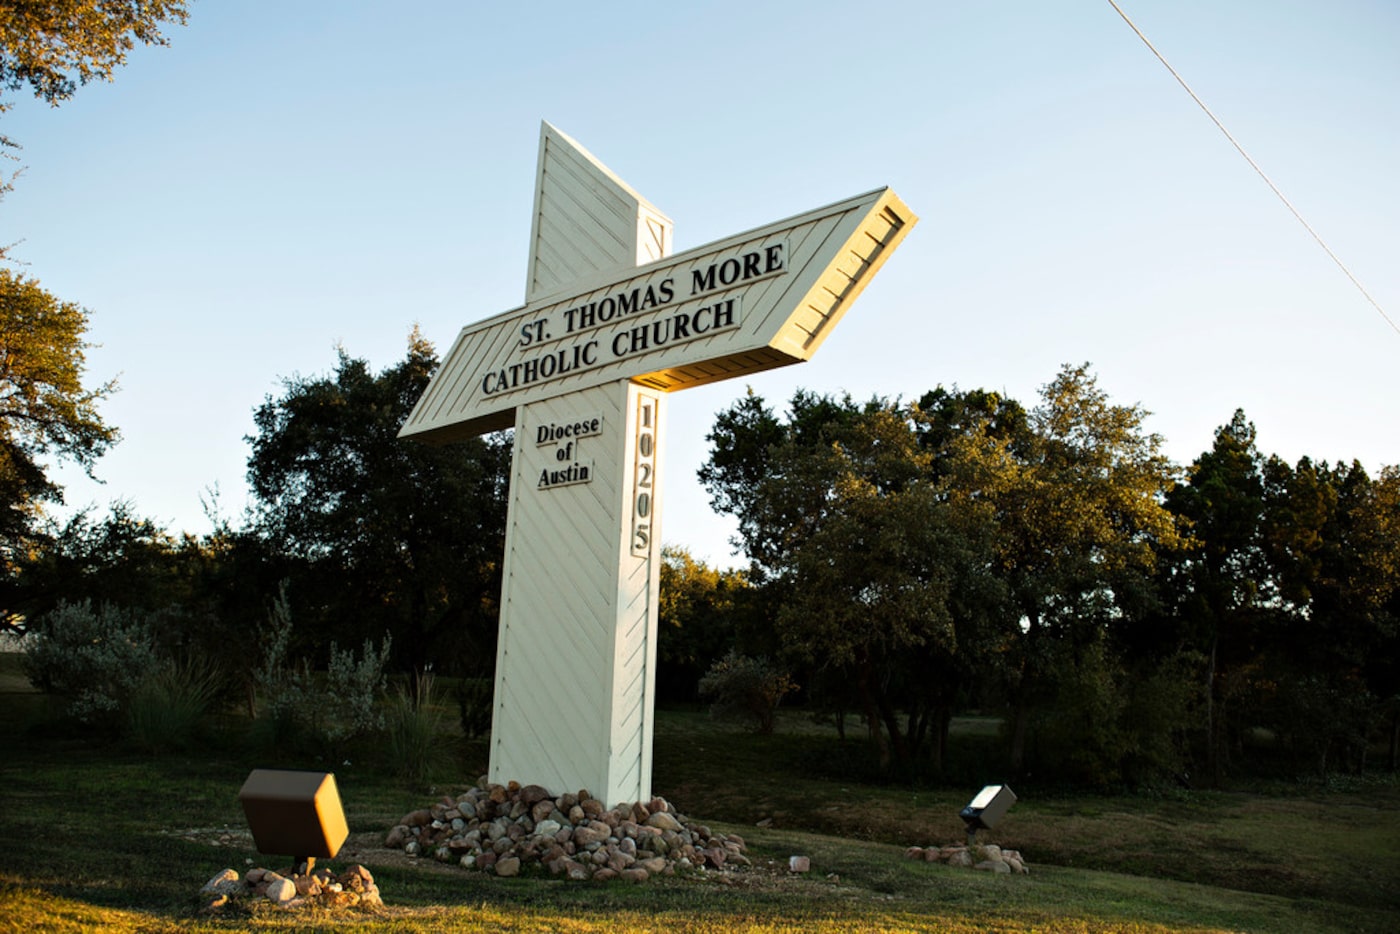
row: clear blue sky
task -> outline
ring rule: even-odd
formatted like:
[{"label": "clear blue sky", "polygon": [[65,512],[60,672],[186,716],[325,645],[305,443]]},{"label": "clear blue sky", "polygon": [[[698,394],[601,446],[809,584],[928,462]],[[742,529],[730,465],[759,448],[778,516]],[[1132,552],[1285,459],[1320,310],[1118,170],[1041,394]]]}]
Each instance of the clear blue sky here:
[{"label": "clear blue sky", "polygon": [[[1174,460],[1190,462],[1238,406],[1257,424],[1261,450],[1283,456],[1400,465],[1400,336],[1357,292],[1104,0],[850,3],[510,3],[244,0],[196,3],[170,48],[138,51],[112,84],[89,86],[58,110],[21,98],[0,129],[22,143],[26,172],[0,208],[0,236],[47,289],[92,310],[90,380],[120,379],[121,390],[103,409],[125,438],[98,466],[101,487],[65,470],[70,505],[124,500],[175,531],[208,532],[199,495],[217,484],[225,515],[241,515],[252,410],[288,376],[329,372],[337,343],[381,369],[400,358],[414,323],[445,353],[460,326],[522,303],[539,120],[557,124],[675,220],[678,251],[887,184],[923,219],[811,363],[752,377],[753,389],[781,406],[796,388],[913,397],[938,384],[1001,389],[1029,405],[1062,364],[1089,361],[1115,402],[1142,404]],[[1121,0],[1123,6],[1398,322],[1400,312],[1400,9],[1394,0]],[[714,414],[745,391],[733,381],[672,396],[663,537],[727,565],[729,522],[713,516],[695,476]]]}]

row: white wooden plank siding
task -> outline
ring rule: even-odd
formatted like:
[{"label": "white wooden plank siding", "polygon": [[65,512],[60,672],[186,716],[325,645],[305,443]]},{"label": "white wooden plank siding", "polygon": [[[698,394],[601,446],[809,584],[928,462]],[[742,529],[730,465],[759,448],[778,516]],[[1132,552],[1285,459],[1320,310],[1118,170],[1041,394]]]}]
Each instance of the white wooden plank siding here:
[{"label": "white wooden plank siding", "polygon": [[[516,309],[462,329],[441,368],[401,430],[401,436],[444,441],[510,426],[517,405],[565,392],[626,378],[669,391],[807,360],[917,219],[895,195],[882,189],[702,247],[623,271],[615,262],[604,272],[589,273],[561,291],[558,281],[549,280],[551,291]],[[604,344],[621,330],[660,322],[735,297],[739,326],[612,359],[606,346],[599,346],[597,363],[562,375],[488,393],[482,385],[485,377],[542,354],[569,350],[594,337]],[[669,279],[675,283],[676,298],[667,304],[587,329],[565,332],[565,310]],[[714,263],[777,245],[786,250],[784,271],[688,296],[692,274]],[[540,321],[549,322],[550,339],[522,347],[521,328]],[[531,262],[533,276],[552,226],[537,221]],[[599,200],[597,211],[608,217],[621,200]],[[650,246],[634,240],[631,256],[646,256]],[[640,237],[648,222],[636,218],[628,229]],[[535,277],[533,289],[545,289],[544,279]],[[580,191],[597,194],[598,187],[579,186]],[[639,199],[639,212],[652,210]]]},{"label": "white wooden plank siding", "polygon": [[[652,498],[653,543],[644,557],[633,557],[625,536],[634,495],[635,413],[637,396],[646,394],[660,409],[653,431],[664,431],[664,396],[623,381],[523,407],[517,424],[508,524],[494,703],[490,773],[492,780],[534,782],[559,793],[584,788],[611,803],[649,799],[659,545],[660,501]],[[570,424],[600,416],[603,433],[578,440],[578,459],[591,467],[591,481],[542,490],[538,486],[539,471],[555,466],[555,446],[536,444],[540,425]]]}]

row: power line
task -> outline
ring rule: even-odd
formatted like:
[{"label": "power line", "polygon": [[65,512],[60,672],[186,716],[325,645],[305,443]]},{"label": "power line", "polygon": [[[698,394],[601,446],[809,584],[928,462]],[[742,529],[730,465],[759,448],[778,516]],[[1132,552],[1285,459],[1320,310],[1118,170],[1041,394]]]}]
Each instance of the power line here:
[{"label": "power line", "polygon": [[1248,153],[1210,109],[1128,16],[1115,0],[1107,1],[1208,117],[1318,244],[1393,330],[1400,334],[1400,328],[1369,293],[1358,279],[1326,243],[1318,233]]}]

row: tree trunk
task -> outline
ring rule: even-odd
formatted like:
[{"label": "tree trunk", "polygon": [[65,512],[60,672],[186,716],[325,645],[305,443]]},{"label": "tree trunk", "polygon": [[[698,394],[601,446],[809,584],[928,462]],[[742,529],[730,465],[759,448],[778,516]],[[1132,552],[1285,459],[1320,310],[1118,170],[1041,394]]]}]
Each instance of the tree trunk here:
[{"label": "tree trunk", "polygon": [[1389,747],[1389,771],[1394,772],[1400,769],[1400,709],[1392,713],[1391,726],[1391,733]]},{"label": "tree trunk", "polygon": [[1018,701],[1013,710],[1013,724],[1010,755],[1010,766],[1013,773],[1023,772],[1025,760],[1025,750],[1030,710],[1027,705]]},{"label": "tree trunk", "polygon": [[1207,770],[1212,786],[1217,787],[1221,784],[1223,771],[1220,754],[1222,743],[1217,735],[1215,701],[1217,688],[1216,683],[1217,639],[1213,639],[1208,659],[1205,699],[1206,703],[1206,744]]},{"label": "tree trunk", "polygon": [[890,750],[882,731],[880,718],[873,694],[871,679],[873,673],[868,660],[861,660],[857,667],[857,688],[860,698],[863,713],[866,719],[871,738],[876,748],[877,760],[881,771],[888,770],[890,762]]},{"label": "tree trunk", "polygon": [[948,739],[952,715],[951,706],[940,706],[935,713],[934,723],[936,731],[931,747],[931,763],[935,774],[941,774],[946,760]]}]

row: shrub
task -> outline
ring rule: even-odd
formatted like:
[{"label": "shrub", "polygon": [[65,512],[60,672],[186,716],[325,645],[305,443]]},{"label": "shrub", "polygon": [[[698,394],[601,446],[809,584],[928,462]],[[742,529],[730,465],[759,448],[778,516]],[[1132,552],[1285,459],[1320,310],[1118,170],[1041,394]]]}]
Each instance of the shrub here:
[{"label": "shrub", "polygon": [[35,621],[29,646],[23,662],[28,677],[38,689],[67,697],[67,712],[86,724],[117,722],[140,683],[161,664],[155,638],[145,620],[137,613],[110,606],[93,607],[89,601],[75,603],[61,602],[54,610]]},{"label": "shrub", "polygon": [[767,734],[773,731],[775,712],[783,697],[798,689],[787,672],[767,659],[744,656],[731,651],[726,657],[714,663],[698,684],[701,697],[712,697],[711,715],[716,718],[748,721],[756,732]]},{"label": "shrub", "polygon": [[491,730],[493,711],[494,688],[492,679],[480,677],[463,677],[458,683],[454,691],[459,710],[460,723],[464,736],[471,739],[486,735]]},{"label": "shrub", "polygon": [[272,603],[267,623],[260,632],[260,641],[266,648],[252,678],[262,701],[254,736],[266,745],[281,745],[307,734],[327,752],[338,755],[347,741],[384,726],[384,718],[378,704],[386,684],[385,671],[392,643],[387,633],[379,648],[367,638],[359,656],[352,650],[341,651],[333,641],[330,647],[329,663],[324,677],[318,677],[306,659],[295,665],[287,659],[293,625],[284,586]]}]

